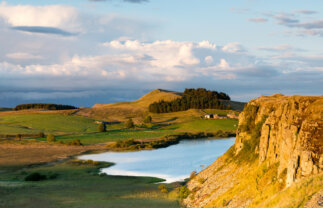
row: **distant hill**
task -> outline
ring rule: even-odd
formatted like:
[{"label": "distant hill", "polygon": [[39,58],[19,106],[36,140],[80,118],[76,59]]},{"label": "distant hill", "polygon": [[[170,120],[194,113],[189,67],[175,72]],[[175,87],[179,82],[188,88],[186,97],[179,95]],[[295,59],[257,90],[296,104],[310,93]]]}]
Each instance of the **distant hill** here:
[{"label": "distant hill", "polygon": [[12,111],[14,109],[10,108],[6,108],[0,107],[0,112],[3,111]]},{"label": "distant hill", "polygon": [[181,97],[182,95],[182,93],[177,92],[173,91],[169,91],[160,89],[155,89],[157,90],[154,90],[145,95],[136,101],[130,102],[126,102],[107,104],[97,104],[92,107],[95,108],[102,108],[117,107],[121,107],[126,105],[128,107],[130,104],[132,107],[145,108],[146,108],[152,103],[160,101],[171,101]]},{"label": "distant hill", "polygon": [[109,120],[119,121],[123,121],[128,118],[135,118],[140,119],[145,116],[148,112],[148,107],[151,103],[162,100],[166,101],[170,101],[181,97],[181,93],[165,90],[157,89],[150,92],[139,99],[135,101],[131,102],[124,102],[108,104],[97,104],[90,108],[81,109],[77,114],[79,115],[86,116],[99,119],[105,119],[109,118]]},{"label": "distant hill", "polygon": [[[149,105],[155,102],[164,101],[171,101],[182,97],[182,93],[173,91],[169,91],[160,89],[157,89],[150,92],[139,99],[135,101],[131,102],[124,102],[108,104],[95,104],[92,108],[88,108],[80,109],[77,113],[78,115],[91,117],[97,119],[113,121],[123,121],[128,118],[132,118],[136,121],[140,121],[145,115],[149,114],[148,109]],[[205,114],[203,110],[193,109],[184,112],[179,112],[168,115],[174,117],[168,118],[167,115],[162,116],[160,115],[155,115],[155,120],[167,119],[172,119],[177,118],[175,120],[183,116],[188,117],[192,116],[199,117]],[[232,109],[238,111],[242,111],[245,103],[243,103],[232,101],[222,101],[229,103],[232,107]]]},{"label": "distant hill", "polygon": [[55,104],[43,103],[32,103],[28,104],[22,104],[18,105],[13,109],[17,111],[20,110],[32,110],[36,109],[47,110],[66,110],[77,109],[76,107],[68,105]]}]

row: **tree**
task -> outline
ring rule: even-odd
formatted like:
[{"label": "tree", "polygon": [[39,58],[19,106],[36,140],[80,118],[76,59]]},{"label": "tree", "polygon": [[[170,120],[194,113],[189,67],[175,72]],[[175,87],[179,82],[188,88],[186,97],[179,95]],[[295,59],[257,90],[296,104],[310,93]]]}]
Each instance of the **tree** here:
[{"label": "tree", "polygon": [[101,132],[106,132],[106,124],[101,122],[98,127],[100,133]]},{"label": "tree", "polygon": [[125,124],[125,127],[128,128],[134,128],[134,123],[132,119],[130,117],[130,120],[129,118]]},{"label": "tree", "polygon": [[152,117],[150,115],[146,116],[147,117],[143,120],[145,121],[143,122],[147,124],[152,123]]},{"label": "tree", "polygon": [[47,138],[47,142],[55,142],[56,140],[55,136],[52,134],[48,134]]}]

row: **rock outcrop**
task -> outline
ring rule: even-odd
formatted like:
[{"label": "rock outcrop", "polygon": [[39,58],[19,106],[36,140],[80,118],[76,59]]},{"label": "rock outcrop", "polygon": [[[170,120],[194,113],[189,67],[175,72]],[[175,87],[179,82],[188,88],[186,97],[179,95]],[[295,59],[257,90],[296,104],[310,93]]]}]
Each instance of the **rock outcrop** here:
[{"label": "rock outcrop", "polygon": [[[248,117],[254,118],[249,125],[254,125],[266,117],[264,124],[262,126],[259,147],[259,163],[265,162],[272,164],[279,162],[278,175],[287,168],[287,186],[291,185],[296,179],[304,176],[308,176],[312,174],[318,174],[323,168],[323,159],[322,155],[323,151],[323,97],[311,97],[297,96],[287,97],[280,95],[275,95],[268,97],[261,97],[248,103],[247,109],[251,107],[256,110],[245,111],[240,115],[239,122],[239,126],[246,125]],[[248,132],[239,130],[235,147],[238,153],[243,146],[243,141],[249,137]],[[250,113],[253,115],[246,115]]]},{"label": "rock outcrop", "polygon": [[[253,203],[255,196],[259,190],[265,190],[266,186],[279,187],[279,191],[290,186],[299,179],[322,174],[323,170],[323,96],[310,97],[308,96],[293,96],[289,97],[278,94],[271,96],[264,96],[249,102],[239,117],[239,127],[237,131],[237,136],[235,144],[226,154],[205,170],[200,173],[196,178],[202,178],[206,181],[200,185],[196,179],[191,180],[188,185],[191,192],[189,197],[183,202],[189,207],[214,207],[215,201],[222,197],[230,195],[230,192],[234,193],[236,186],[242,188],[241,192],[234,195],[228,200],[223,200],[221,206],[226,207],[248,207],[248,205]],[[241,185],[247,181],[247,177],[255,177],[256,182],[253,185],[252,179],[249,185]],[[266,179],[266,174],[269,175],[268,169],[272,169],[271,180]],[[258,187],[262,180],[265,184],[265,187]],[[242,187],[250,189],[247,193]],[[276,172],[272,170],[276,168]]]}]

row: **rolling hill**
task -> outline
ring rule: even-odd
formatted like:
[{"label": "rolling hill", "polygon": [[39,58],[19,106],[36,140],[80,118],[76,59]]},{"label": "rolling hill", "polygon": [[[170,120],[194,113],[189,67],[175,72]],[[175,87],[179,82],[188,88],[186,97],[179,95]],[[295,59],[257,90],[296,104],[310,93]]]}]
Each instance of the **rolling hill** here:
[{"label": "rolling hill", "polygon": [[[185,117],[185,120],[192,118],[199,118],[205,114],[205,110],[196,109],[192,109],[185,111],[170,113],[157,114],[149,113],[148,110],[149,105],[155,102],[162,101],[171,101],[182,97],[182,93],[173,91],[169,91],[160,89],[157,89],[150,92],[139,99],[135,101],[131,102],[126,102],[107,104],[97,104],[90,108],[85,108],[78,111],[77,114],[80,115],[102,120],[116,121],[120,121],[122,122],[129,118],[133,118],[135,122],[141,122],[144,117],[149,114],[153,117],[153,121],[162,122],[173,121],[171,122],[182,121]],[[220,101],[232,106],[233,110],[238,111],[242,111],[245,103],[232,101]]]}]

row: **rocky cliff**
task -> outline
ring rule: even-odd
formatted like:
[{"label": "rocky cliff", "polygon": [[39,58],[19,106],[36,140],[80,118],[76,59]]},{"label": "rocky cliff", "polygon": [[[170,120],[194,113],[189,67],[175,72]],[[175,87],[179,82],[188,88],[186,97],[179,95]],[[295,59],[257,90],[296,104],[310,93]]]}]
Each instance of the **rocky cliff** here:
[{"label": "rocky cliff", "polygon": [[[323,96],[317,97],[293,96],[289,97],[278,94],[271,96],[264,96],[249,102],[239,117],[239,125],[235,145],[224,155],[213,164],[195,177],[187,184],[191,194],[183,202],[189,207],[288,207],[294,207],[302,205],[323,187]],[[292,200],[280,199],[283,195]]]}]

